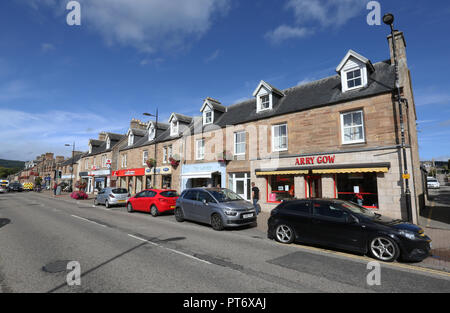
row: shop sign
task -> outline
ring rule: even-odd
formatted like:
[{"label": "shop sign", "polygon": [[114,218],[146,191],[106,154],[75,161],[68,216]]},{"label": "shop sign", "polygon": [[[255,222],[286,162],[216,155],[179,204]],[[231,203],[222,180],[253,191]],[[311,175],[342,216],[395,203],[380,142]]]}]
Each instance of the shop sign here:
[{"label": "shop sign", "polygon": [[145,175],[145,171],[144,167],[139,169],[121,170],[117,171],[113,171],[112,176],[124,177],[125,176],[143,176]]},{"label": "shop sign", "polygon": [[164,175],[168,175],[172,173],[172,167],[170,166],[161,166],[163,167],[159,167],[150,169],[151,168],[146,168],[145,173],[147,175],[152,175],[156,173],[157,174]]},{"label": "shop sign", "polygon": [[297,158],[296,161],[295,165],[297,166],[306,165],[327,164],[334,164],[335,162],[335,155],[325,155],[323,156],[305,157]]}]

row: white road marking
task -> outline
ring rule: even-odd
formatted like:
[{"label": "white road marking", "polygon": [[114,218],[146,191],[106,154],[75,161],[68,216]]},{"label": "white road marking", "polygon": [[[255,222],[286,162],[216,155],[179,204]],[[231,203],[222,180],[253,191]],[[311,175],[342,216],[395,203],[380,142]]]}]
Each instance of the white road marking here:
[{"label": "white road marking", "polygon": [[207,261],[196,257],[185,253],[177,250],[165,247],[155,243],[148,240],[131,234],[126,234],[129,236],[138,240],[163,248],[167,250],[181,255],[207,264],[213,264]]},{"label": "white road marking", "polygon": [[88,219],[75,215],[71,215],[72,217],[80,219],[94,224],[98,225],[102,227],[107,227],[106,225],[98,223],[94,221],[92,221]]}]

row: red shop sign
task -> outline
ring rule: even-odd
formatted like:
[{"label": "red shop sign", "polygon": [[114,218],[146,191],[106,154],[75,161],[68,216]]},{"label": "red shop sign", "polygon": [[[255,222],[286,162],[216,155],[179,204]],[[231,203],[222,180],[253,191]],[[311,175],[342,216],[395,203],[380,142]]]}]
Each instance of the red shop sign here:
[{"label": "red shop sign", "polygon": [[139,168],[137,169],[130,169],[115,171],[113,171],[112,176],[122,177],[131,176],[144,176],[145,174],[145,169],[143,168]]},{"label": "red shop sign", "polygon": [[325,164],[334,164],[335,160],[335,155],[325,155],[323,156],[305,157],[297,158],[296,161],[295,165],[297,166],[304,165]]}]

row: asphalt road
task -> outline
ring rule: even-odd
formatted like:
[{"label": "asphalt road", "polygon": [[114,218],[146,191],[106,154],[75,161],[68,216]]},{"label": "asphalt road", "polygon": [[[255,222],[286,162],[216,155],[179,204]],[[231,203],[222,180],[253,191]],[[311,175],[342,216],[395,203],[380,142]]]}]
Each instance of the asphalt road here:
[{"label": "asphalt road", "polygon": [[[369,286],[366,278],[371,271],[366,268],[370,258],[324,251],[299,245],[282,245],[270,240],[255,227],[217,232],[207,226],[191,222],[177,223],[172,215],[155,218],[143,213],[127,213],[124,208],[109,210],[101,206],[95,208],[91,202],[80,202],[52,199],[37,193],[0,194],[0,292],[203,292],[220,293],[303,292],[450,292],[450,274],[428,271],[398,264],[381,264],[381,285]],[[68,286],[66,282],[68,271],[63,268],[68,261],[78,261],[81,267],[81,286]],[[56,265],[64,265],[56,273],[45,272],[42,268],[58,270]]]}]

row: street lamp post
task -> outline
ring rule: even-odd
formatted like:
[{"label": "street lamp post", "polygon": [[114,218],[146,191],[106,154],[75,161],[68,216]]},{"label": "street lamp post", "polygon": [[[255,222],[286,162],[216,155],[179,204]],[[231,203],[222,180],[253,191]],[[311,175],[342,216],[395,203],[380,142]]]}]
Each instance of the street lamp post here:
[{"label": "street lamp post", "polygon": [[394,25],[393,27],[394,17],[392,13],[388,13],[383,16],[383,21],[386,25],[390,26],[391,31],[392,43],[393,54],[395,69],[395,81],[398,105],[399,105],[399,116],[401,132],[401,146],[403,157],[403,173],[402,177],[405,182],[405,202],[407,210],[408,219],[411,223],[412,219],[411,196],[411,192],[409,186],[409,180],[410,176],[408,172],[407,157],[406,151],[404,119],[403,116],[402,101],[407,99],[402,99],[401,95],[399,77],[399,67],[397,57],[395,34]]},{"label": "street lamp post", "polygon": [[143,114],[144,116],[155,117],[156,121],[155,122],[155,126],[154,145],[154,151],[155,163],[153,171],[153,188],[156,188],[156,176],[157,158],[157,143],[156,143],[158,128],[158,107],[156,110],[156,114],[144,113]]},{"label": "street lamp post", "polygon": [[72,148],[72,156],[71,160],[72,158],[71,167],[71,188],[73,192],[73,183],[74,177],[73,173],[74,163],[74,157],[75,145],[75,141],[72,145],[70,144],[65,144],[65,146],[72,146],[73,150]]}]

